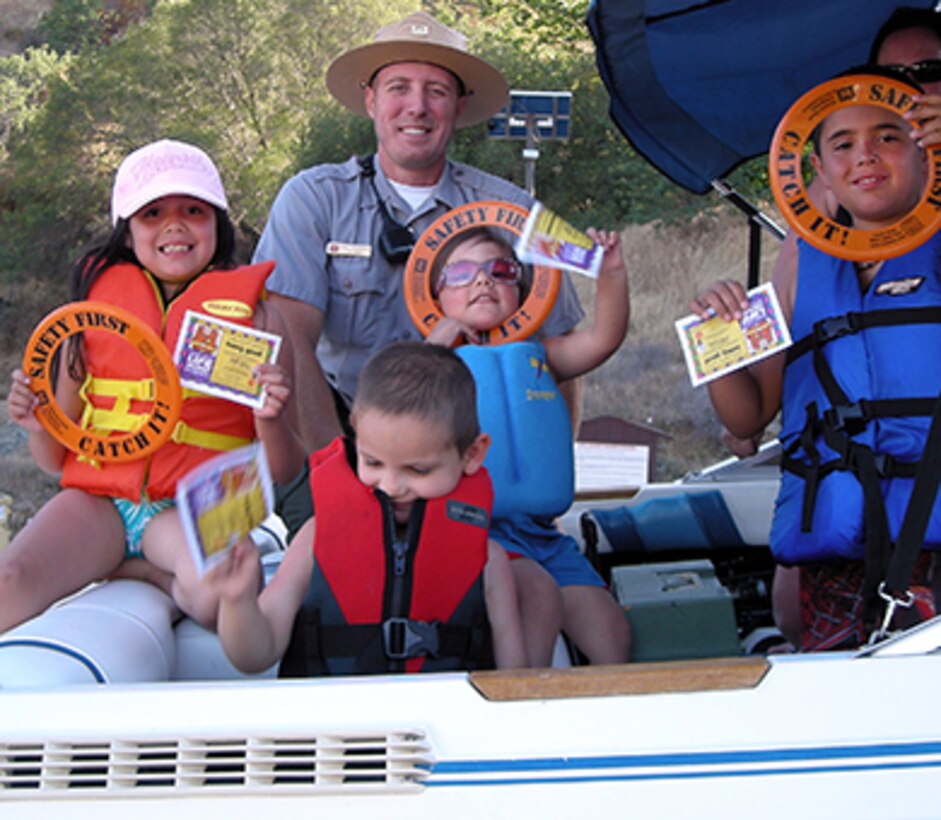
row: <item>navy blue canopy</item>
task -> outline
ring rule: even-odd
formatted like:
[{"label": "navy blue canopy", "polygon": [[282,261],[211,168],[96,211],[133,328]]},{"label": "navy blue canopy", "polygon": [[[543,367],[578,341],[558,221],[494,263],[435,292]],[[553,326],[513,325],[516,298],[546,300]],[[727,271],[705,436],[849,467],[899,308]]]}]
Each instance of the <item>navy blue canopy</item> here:
[{"label": "navy blue canopy", "polygon": [[898,5],[933,8],[935,0],[765,0],[592,0],[587,20],[595,44],[599,73],[609,92],[611,117],[638,152],[673,181],[695,193],[703,193],[743,161],[767,152],[776,124],[793,101],[810,88],[849,67],[865,62],[874,33]]}]

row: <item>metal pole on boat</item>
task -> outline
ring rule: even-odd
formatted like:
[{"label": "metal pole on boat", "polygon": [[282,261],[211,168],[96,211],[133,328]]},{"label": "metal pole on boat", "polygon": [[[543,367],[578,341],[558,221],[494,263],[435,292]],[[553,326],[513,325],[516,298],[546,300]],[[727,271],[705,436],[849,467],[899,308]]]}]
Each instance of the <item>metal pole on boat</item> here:
[{"label": "metal pole on boat", "polygon": [[536,129],[535,117],[531,114],[526,115],[526,141],[525,146],[522,151],[522,157],[524,161],[525,183],[525,189],[529,195],[535,199],[535,165],[540,153],[535,146],[535,127]]},{"label": "metal pole on boat", "polygon": [[572,93],[565,91],[536,91],[510,90],[510,103],[488,121],[488,138],[493,139],[525,140],[522,156],[524,163],[525,189],[535,200],[535,163],[539,157],[538,142],[548,140],[567,140],[569,135],[571,101]]},{"label": "metal pole on boat", "polygon": [[761,230],[765,230],[779,240],[783,240],[786,234],[784,230],[759,209],[750,203],[723,180],[714,179],[711,186],[724,198],[746,215],[749,225],[748,288],[754,288],[759,284],[760,276]]}]

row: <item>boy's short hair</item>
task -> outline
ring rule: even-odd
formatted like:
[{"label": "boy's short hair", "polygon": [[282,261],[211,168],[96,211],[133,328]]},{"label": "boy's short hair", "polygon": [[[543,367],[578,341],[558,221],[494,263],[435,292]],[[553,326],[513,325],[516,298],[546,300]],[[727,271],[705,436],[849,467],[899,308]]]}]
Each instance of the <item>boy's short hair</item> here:
[{"label": "boy's short hair", "polygon": [[411,415],[443,426],[448,430],[459,453],[463,455],[480,433],[476,405],[476,387],[472,374],[462,360],[449,347],[410,341],[392,343],[371,355],[360,373],[352,408],[352,415],[370,409],[391,416]]},{"label": "boy's short hair", "polygon": [[941,44],[941,13],[925,8],[901,7],[896,9],[882,25],[873,39],[869,53],[868,62],[877,63],[879,53],[886,39],[896,32],[911,29],[924,29],[932,32]]},{"label": "boy's short hair", "polygon": [[[430,282],[433,296],[437,299],[438,295],[436,286],[441,272],[444,267],[457,247],[469,242],[477,244],[487,242],[492,243],[504,249],[508,257],[518,261],[515,253],[514,244],[502,231],[491,226],[479,226],[460,233],[450,238],[442,245],[434,259],[430,275]],[[532,269],[530,265],[519,263],[522,270],[519,286],[519,294],[520,304],[524,301],[529,292],[532,280]]]}]

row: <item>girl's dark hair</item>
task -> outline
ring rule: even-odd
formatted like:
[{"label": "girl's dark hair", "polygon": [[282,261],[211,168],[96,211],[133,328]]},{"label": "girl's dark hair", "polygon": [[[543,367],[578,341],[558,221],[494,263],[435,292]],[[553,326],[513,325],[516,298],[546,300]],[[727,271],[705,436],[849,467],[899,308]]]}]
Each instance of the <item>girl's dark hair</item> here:
[{"label": "girl's dark hair", "polygon": [[[120,217],[104,241],[93,245],[83,253],[73,267],[70,277],[70,300],[81,301],[87,299],[93,283],[109,268],[120,263],[140,264],[130,245],[129,220]],[[211,206],[216,214],[216,249],[208,267],[219,270],[226,270],[235,267],[236,244],[234,227],[227,212],[215,206]],[[80,344],[69,344],[68,371],[73,378],[81,379],[84,374]]]},{"label": "girl's dark hair", "polygon": [[[103,242],[94,245],[85,251],[73,267],[70,280],[70,298],[75,301],[85,299],[94,283],[106,269],[116,264],[123,263],[140,264],[130,246],[129,221],[120,217],[111,232]],[[209,263],[209,269],[226,270],[235,266],[235,229],[227,212],[215,206],[211,206],[216,214],[216,247],[215,252]]]},{"label": "girl's dark hair", "polygon": [[941,45],[941,13],[929,9],[909,7],[900,7],[895,10],[883,24],[877,32],[871,44],[868,60],[869,63],[876,63],[882,46],[887,38],[896,32],[911,29],[922,29],[932,32]]}]

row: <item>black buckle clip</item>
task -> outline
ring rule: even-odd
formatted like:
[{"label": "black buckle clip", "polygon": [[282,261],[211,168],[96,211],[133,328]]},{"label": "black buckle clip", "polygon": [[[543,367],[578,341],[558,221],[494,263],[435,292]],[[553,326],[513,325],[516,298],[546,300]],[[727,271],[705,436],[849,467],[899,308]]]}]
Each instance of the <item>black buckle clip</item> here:
[{"label": "black buckle clip", "polygon": [[403,660],[424,655],[433,657],[437,656],[439,646],[438,623],[434,622],[429,623],[401,618],[390,618],[382,623],[383,638],[385,653],[388,658],[395,660]]},{"label": "black buckle clip", "polygon": [[887,478],[894,477],[894,470],[895,460],[889,453],[874,453],[873,459],[876,471],[880,478]]},{"label": "black buckle clip", "polygon": [[850,404],[837,405],[825,410],[824,417],[827,423],[832,429],[839,431],[845,431],[850,435],[854,435],[862,431],[867,423],[868,416],[861,400]]},{"label": "black buckle clip", "polygon": [[813,327],[813,333],[815,341],[821,344],[858,331],[855,313],[848,313],[841,316],[828,317],[815,323]]}]

